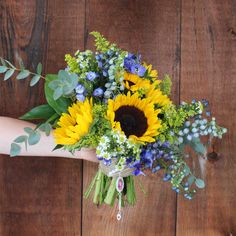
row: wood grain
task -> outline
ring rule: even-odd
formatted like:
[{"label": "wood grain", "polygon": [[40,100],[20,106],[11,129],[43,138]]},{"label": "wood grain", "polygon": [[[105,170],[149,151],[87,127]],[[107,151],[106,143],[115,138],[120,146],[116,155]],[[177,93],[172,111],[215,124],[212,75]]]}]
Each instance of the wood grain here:
[{"label": "wood grain", "polygon": [[[122,0],[116,1],[99,1],[91,0],[87,2],[86,13],[86,29],[87,33],[91,31],[99,31],[107,37],[111,41],[115,42],[121,47],[135,53],[140,53],[145,61],[152,63],[155,68],[160,68],[160,77],[165,73],[169,73],[173,77],[174,87],[174,96],[176,101],[178,101],[179,56],[180,42],[179,38],[180,34],[180,8],[179,1],[144,1],[126,1]],[[83,200],[83,235],[130,235],[175,235],[176,194],[156,176],[142,178],[143,184],[149,195],[146,198],[137,186],[138,197],[138,201],[135,207],[128,207],[124,209],[124,216],[120,223],[116,221],[117,208],[112,209],[108,206],[97,208],[91,201]],[[84,190],[86,189],[97,169],[97,165],[85,162],[84,167],[83,176]],[[93,40],[90,36],[85,48],[92,48]]]},{"label": "wood grain", "polygon": [[[81,161],[77,160],[59,158],[35,157],[18,157],[11,159],[6,156],[1,156],[0,161],[0,236],[14,235],[21,236],[62,235],[81,235],[81,182],[82,176]],[[84,45],[84,31],[85,6],[84,1],[71,1],[67,2],[60,0],[41,1],[31,0],[22,0],[18,1],[0,1],[0,13],[1,19],[0,30],[1,34],[0,43],[0,55],[17,64],[18,59],[22,58],[27,68],[34,70],[38,62],[42,61],[45,66],[44,71],[51,73],[55,73],[60,68],[64,68],[64,53],[76,51],[80,47],[83,51]],[[21,81],[11,80],[3,83],[1,79],[0,84],[0,115],[18,117],[36,105],[46,102],[43,96],[43,83],[33,88],[29,88],[29,81]]]},{"label": "wood grain", "polygon": [[190,101],[193,97],[198,99],[205,98],[210,101],[213,114],[217,119],[219,123],[228,128],[228,133],[223,140],[217,141],[214,145],[214,149],[220,156],[219,160],[213,163],[208,162],[206,168],[206,182],[207,186],[205,190],[200,191],[192,202],[188,202],[181,197],[178,198],[177,231],[177,236],[211,236],[236,235],[236,215],[235,211],[236,207],[236,176],[235,167],[236,135],[235,131],[236,119],[236,101],[235,97],[236,85],[236,39],[234,34],[236,27],[236,1],[192,1],[183,1],[182,6],[181,56],[181,100],[186,100]]}]

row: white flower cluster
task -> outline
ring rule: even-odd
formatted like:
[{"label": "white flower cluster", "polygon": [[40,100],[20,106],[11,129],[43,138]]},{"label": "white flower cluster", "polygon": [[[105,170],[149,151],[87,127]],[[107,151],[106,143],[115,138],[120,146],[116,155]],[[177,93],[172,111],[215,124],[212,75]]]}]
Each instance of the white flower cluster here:
[{"label": "white flower cluster", "polygon": [[116,169],[119,171],[123,170],[126,165],[131,164],[135,161],[140,159],[140,156],[141,150],[139,145],[131,141],[133,140],[128,139],[125,135],[118,131],[112,131],[109,135],[105,135],[101,137],[100,141],[96,149],[96,153],[99,158],[100,159],[104,161],[104,164],[109,165],[113,159],[114,160],[116,161]]}]

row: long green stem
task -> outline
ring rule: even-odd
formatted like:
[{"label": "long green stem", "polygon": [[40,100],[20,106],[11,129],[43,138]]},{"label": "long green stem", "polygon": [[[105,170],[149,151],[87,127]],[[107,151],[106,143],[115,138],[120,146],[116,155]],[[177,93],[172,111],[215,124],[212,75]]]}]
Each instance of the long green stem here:
[{"label": "long green stem", "polygon": [[98,172],[98,177],[97,175],[96,182],[94,196],[93,200],[94,204],[98,204],[99,200],[100,190],[101,192],[101,186],[103,175],[104,175],[100,169]]},{"label": "long green stem", "polygon": [[91,182],[87,190],[84,194],[84,198],[86,198],[86,200],[89,196],[93,188],[95,183],[98,176],[98,171],[95,176]]},{"label": "long green stem", "polygon": [[104,202],[109,205],[113,205],[115,199],[116,193],[116,185],[117,177],[113,177],[107,193],[105,198]]},{"label": "long green stem", "polygon": [[126,178],[127,192],[127,200],[130,205],[135,205],[136,201],[136,195],[135,191],[134,180],[133,176],[129,176]]}]

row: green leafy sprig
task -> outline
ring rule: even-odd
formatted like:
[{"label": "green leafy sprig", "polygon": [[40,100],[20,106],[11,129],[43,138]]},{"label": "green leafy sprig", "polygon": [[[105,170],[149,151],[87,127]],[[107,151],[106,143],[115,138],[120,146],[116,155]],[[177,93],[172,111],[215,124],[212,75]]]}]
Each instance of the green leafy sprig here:
[{"label": "green leafy sprig", "polygon": [[8,61],[0,57],[1,64],[0,67],[0,73],[4,74],[4,81],[8,80],[9,79],[13,76],[16,71],[18,74],[16,77],[17,80],[21,80],[31,77],[30,85],[31,87],[37,84],[41,78],[44,79],[46,78],[43,76],[42,75],[42,65],[40,62],[37,66],[36,73],[30,71],[24,68],[24,66],[22,62],[20,64],[20,68],[17,68]]}]

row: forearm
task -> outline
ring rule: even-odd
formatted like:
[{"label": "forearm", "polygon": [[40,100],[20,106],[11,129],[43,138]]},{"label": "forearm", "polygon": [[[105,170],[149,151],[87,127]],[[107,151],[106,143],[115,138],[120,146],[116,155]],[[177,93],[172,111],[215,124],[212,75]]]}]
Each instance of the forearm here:
[{"label": "forearm", "polygon": [[[75,158],[84,159],[92,161],[96,161],[95,150],[89,149],[84,149],[75,153],[73,156],[70,152],[60,149],[52,151],[56,145],[53,138],[52,133],[47,137],[44,132],[40,132],[41,136],[40,142],[35,145],[29,146],[26,151],[22,144],[22,150],[20,155],[25,156],[55,156],[60,157]],[[35,125],[31,123],[24,121],[6,117],[0,117],[0,153],[9,155],[10,151],[11,144],[15,138],[21,135],[25,135],[24,127],[29,127],[34,129]]]}]

